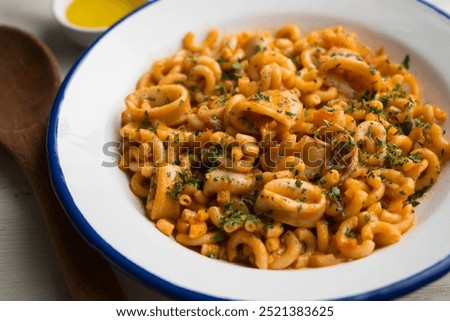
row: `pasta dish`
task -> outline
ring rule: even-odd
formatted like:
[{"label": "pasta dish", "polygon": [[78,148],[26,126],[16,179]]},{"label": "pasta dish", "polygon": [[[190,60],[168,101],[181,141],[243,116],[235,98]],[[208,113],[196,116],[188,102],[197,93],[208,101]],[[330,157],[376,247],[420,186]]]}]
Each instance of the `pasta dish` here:
[{"label": "pasta dish", "polygon": [[446,118],[445,112],[433,103],[422,103],[420,83],[409,71],[410,58],[407,54],[402,62],[391,62],[384,49],[374,50],[356,39],[356,34],[339,25],[304,34],[297,25],[288,24],[272,33],[258,30],[221,35],[214,28],[199,42],[190,31],[182,40],[182,48],[172,56],[159,60],[138,80],[135,91],[126,96],[120,132],[122,139],[120,168],[130,174],[130,188],[143,202],[147,216],[159,230],[179,243],[208,257],[265,269],[293,269],[328,266],[369,256],[375,249],[395,243],[414,225],[414,209],[419,199],[437,180],[441,167],[450,157],[450,146],[440,125]]}]

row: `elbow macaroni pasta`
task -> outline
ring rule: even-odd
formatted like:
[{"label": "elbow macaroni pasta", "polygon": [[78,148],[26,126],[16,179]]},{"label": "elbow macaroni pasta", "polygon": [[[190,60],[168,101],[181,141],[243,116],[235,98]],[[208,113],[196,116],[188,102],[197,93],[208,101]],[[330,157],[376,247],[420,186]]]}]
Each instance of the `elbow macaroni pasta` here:
[{"label": "elbow macaroni pasta", "polygon": [[422,103],[419,83],[408,70],[408,65],[391,62],[383,49],[376,51],[356,40],[356,35],[339,25],[303,34],[296,25],[288,24],[272,34],[264,31],[245,31],[220,37],[218,30],[213,29],[198,43],[193,33],[187,33],[182,42],[182,49],[172,56],[158,61],[139,79],[135,91],[126,97],[120,132],[123,140],[120,168],[129,173],[131,190],[144,202],[148,217],[162,233],[208,257],[246,264],[262,269],[295,269],[327,266],[368,256],[377,248],[396,243],[414,224],[414,207],[417,201],[437,180],[441,167],[450,157],[450,143],[446,140],[440,123],[446,119],[446,113],[436,105]]}]

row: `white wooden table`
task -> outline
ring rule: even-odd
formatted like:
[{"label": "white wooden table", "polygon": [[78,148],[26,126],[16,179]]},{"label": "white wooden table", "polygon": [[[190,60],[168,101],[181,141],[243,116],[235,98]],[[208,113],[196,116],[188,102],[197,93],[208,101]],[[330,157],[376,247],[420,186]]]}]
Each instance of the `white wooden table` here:
[{"label": "white wooden table", "polygon": [[[0,148],[0,300],[69,300],[70,296],[66,288],[49,240],[38,206],[29,184],[20,169],[6,151]],[[65,75],[82,50],[69,42],[61,32],[53,18],[51,10],[51,0],[0,0],[0,24],[18,27],[33,34],[45,42],[54,53],[60,65],[62,75]],[[450,273],[440,279],[420,289],[399,299],[401,300],[450,300]],[[163,300],[167,298],[156,292],[144,287],[121,272],[115,271],[129,299],[134,300]],[[450,0],[434,0],[439,4],[450,12]]]}]

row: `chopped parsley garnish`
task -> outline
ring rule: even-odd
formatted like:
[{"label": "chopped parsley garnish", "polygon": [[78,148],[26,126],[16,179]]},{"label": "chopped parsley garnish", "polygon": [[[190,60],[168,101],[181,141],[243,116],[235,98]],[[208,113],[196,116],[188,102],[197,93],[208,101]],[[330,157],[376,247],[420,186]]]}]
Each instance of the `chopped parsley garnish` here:
[{"label": "chopped parsley garnish", "polygon": [[324,191],[325,195],[327,195],[331,200],[336,201],[341,201],[342,199],[342,195],[341,195],[339,187],[336,185],[331,188],[331,191],[327,191],[327,190]]},{"label": "chopped parsley garnish", "polygon": [[264,94],[260,92],[257,92],[252,99],[252,100],[256,101],[259,100],[263,100],[269,102],[271,101],[269,96]]},{"label": "chopped parsley garnish", "polygon": [[220,177],[220,180],[230,183],[232,182],[232,180],[230,176],[228,175],[224,175]]},{"label": "chopped parsley garnish", "polygon": [[226,226],[227,227],[231,227],[244,224],[248,222],[255,224],[258,224],[262,222],[261,218],[254,214],[249,213],[246,208],[246,202],[242,200],[240,201],[233,201],[224,203],[222,206],[223,211],[225,212],[219,223],[219,228],[222,229]]},{"label": "chopped parsley garnish", "polygon": [[418,152],[413,152],[415,153],[412,153],[408,156],[410,160],[411,159],[414,163],[419,163],[421,162],[420,155]]},{"label": "chopped parsley garnish", "polygon": [[211,123],[213,124],[214,128],[214,130],[219,131],[222,129],[222,124],[220,120],[218,120],[216,115],[212,115],[211,118]]},{"label": "chopped parsley garnish", "polygon": [[[183,185],[186,184],[191,185],[197,188],[201,188],[202,183],[200,178],[196,176],[191,174],[185,169],[183,169],[177,173],[177,180],[173,185],[168,187],[166,193],[170,198],[176,201],[177,201],[183,190]],[[171,174],[169,172],[166,174],[169,178]]]},{"label": "chopped parsley garnish", "polygon": [[257,127],[251,122],[250,122],[246,116],[244,116],[238,119],[249,129],[255,131],[257,130]]},{"label": "chopped parsley garnish", "polygon": [[231,67],[235,70],[239,71],[243,69],[242,65],[238,62],[234,62]]},{"label": "chopped parsley garnish", "polygon": [[197,177],[190,175],[186,169],[184,169],[179,172],[178,171],[178,176],[179,176],[183,183],[191,185],[197,188],[200,188],[200,179]]},{"label": "chopped parsley garnish", "polygon": [[426,129],[430,129],[432,125],[430,123],[421,121],[420,119],[416,118],[415,118],[412,120],[415,126],[418,127],[424,128]]},{"label": "chopped parsley garnish", "polygon": [[168,189],[166,192],[166,193],[169,197],[175,201],[179,200],[178,199],[178,198],[182,192],[183,184],[181,181],[176,181],[178,182],[175,182],[172,189],[171,190],[169,186]]},{"label": "chopped parsley garnish", "polygon": [[422,197],[431,187],[431,185],[426,185],[422,190],[418,191],[413,194],[409,196],[407,202],[413,206],[414,207],[415,207],[420,204],[417,200],[418,199]]},{"label": "chopped parsley garnish", "polygon": [[226,88],[220,85],[216,85],[214,89],[214,90],[222,93],[223,94],[227,92]]},{"label": "chopped parsley garnish", "polygon": [[345,105],[343,108],[344,108],[344,112],[352,113],[356,111],[358,109],[354,106]]},{"label": "chopped parsley garnish", "polygon": [[402,64],[402,65],[405,69],[409,69],[410,57],[408,54],[404,57]]},{"label": "chopped parsley garnish", "polygon": [[146,119],[142,120],[141,124],[146,127],[150,126],[150,124],[148,112],[146,109],[144,112],[145,116],[145,118]]},{"label": "chopped parsley garnish", "polygon": [[222,96],[224,97],[219,98],[219,101],[218,99],[217,103],[222,104],[226,103],[228,101],[228,97]]},{"label": "chopped parsley garnish", "polygon": [[357,238],[359,234],[359,233],[353,230],[351,230],[347,229],[345,232],[345,236],[349,238]]},{"label": "chopped parsley garnish", "polygon": [[[219,242],[223,240],[224,238],[222,234],[220,234],[218,233],[214,235],[210,238],[212,242]],[[214,253],[210,253],[210,255],[213,254],[215,258],[215,254]]]}]

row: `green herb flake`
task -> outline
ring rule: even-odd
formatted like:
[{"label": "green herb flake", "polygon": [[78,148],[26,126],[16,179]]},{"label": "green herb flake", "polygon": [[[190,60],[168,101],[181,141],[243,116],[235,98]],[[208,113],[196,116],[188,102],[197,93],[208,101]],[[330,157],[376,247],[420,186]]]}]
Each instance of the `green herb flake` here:
[{"label": "green herb flake", "polygon": [[189,172],[185,169],[184,169],[179,172],[178,171],[178,176],[182,181],[183,183],[191,185],[197,188],[200,188],[200,179],[188,173]]},{"label": "green herb flake", "polygon": [[420,163],[421,161],[420,154],[417,152],[413,153],[412,153],[407,157],[415,163]]},{"label": "green herb flake", "polygon": [[178,181],[174,183],[173,188],[171,190],[169,186],[168,189],[166,192],[166,193],[169,197],[175,201],[179,200],[178,199],[178,198],[182,192],[183,185],[181,181]]},{"label": "green herb flake", "polygon": [[219,98],[217,102],[219,104],[223,104],[227,102],[228,101],[228,97],[222,96],[224,97]]},{"label": "green herb flake", "polygon": [[242,65],[238,62],[234,62],[231,67],[235,70],[239,71],[243,69]]},{"label": "green herb flake", "polygon": [[293,117],[297,115],[296,113],[288,112],[290,111],[285,111],[285,114],[288,116]]},{"label": "green herb flake", "polygon": [[359,233],[353,230],[346,229],[345,234],[346,237],[351,238],[357,238],[359,234]]},{"label": "green herb flake", "polygon": [[[212,242],[220,242],[224,240],[224,238],[222,234],[216,234],[212,236],[210,237],[212,238],[210,238]],[[211,253],[209,254],[213,254],[215,253]]]},{"label": "green herb flake", "polygon": [[404,58],[402,64],[402,65],[405,69],[409,69],[410,65],[410,56],[407,54]]},{"label": "green herb flake", "polygon": [[227,92],[226,88],[220,85],[216,85],[214,89],[216,91],[218,91],[222,93],[223,94]]},{"label": "green herb flake", "polygon": [[238,119],[243,123],[241,124],[243,124],[249,129],[256,132],[257,128],[252,122],[250,122],[246,116],[244,116]]},{"label": "green herb flake", "polygon": [[262,100],[269,102],[271,101],[269,96],[264,94],[261,92],[257,92],[252,99],[253,100],[255,101]]},{"label": "green herb flake", "polygon": [[420,119],[416,118],[415,119],[414,117],[413,122],[416,127],[426,128],[424,129],[430,129],[432,125],[430,123],[421,121]]},{"label": "green herb flake", "polygon": [[214,253],[212,252],[208,254],[207,257],[211,258],[212,259],[218,259],[217,255]]},{"label": "green herb flake", "polygon": [[232,180],[229,175],[224,175],[219,178],[223,181],[227,181],[225,182],[231,183],[232,181]]},{"label": "green herb flake", "polygon": [[338,202],[342,200],[342,195],[341,195],[339,187],[336,185],[331,188],[331,191],[329,191],[325,190],[324,193],[326,195],[332,200]]}]

